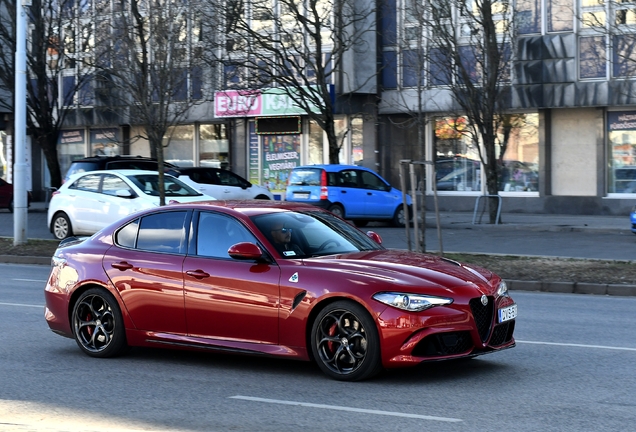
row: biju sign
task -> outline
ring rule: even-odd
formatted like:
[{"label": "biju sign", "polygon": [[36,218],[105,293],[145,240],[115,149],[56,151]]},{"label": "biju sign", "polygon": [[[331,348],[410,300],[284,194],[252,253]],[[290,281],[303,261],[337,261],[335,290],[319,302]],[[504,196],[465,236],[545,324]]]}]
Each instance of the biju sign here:
[{"label": "biju sign", "polygon": [[[302,115],[307,113],[307,111],[298,106],[290,96],[287,91],[279,88],[270,88],[272,89],[252,90],[228,90],[216,92],[214,98],[214,111],[215,117],[245,117],[268,116]],[[311,112],[319,113],[321,109],[316,105],[310,105]],[[303,87],[308,91],[318,91],[318,86],[314,87]],[[298,90],[292,90],[293,94]]]}]

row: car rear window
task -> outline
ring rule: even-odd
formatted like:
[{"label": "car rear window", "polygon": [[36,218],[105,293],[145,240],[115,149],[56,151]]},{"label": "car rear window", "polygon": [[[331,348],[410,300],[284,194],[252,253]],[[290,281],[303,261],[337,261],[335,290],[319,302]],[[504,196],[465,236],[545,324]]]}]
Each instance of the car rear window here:
[{"label": "car rear window", "polygon": [[289,180],[289,185],[306,186],[321,186],[321,175],[323,170],[318,168],[314,169],[296,169],[292,170]]},{"label": "car rear window", "polygon": [[96,162],[73,162],[70,167],[68,171],[66,176],[67,178],[73,174],[85,172],[98,170],[100,168]]}]

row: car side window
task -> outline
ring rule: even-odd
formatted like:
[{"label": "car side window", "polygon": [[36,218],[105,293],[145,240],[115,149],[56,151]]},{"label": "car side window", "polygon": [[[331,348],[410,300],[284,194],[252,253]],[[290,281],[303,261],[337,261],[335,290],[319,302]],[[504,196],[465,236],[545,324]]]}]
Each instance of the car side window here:
[{"label": "car side window", "polygon": [[116,244],[122,247],[131,248],[135,248],[136,244],[137,237],[139,225],[139,218],[127,224],[116,233],[115,240]]},{"label": "car side window", "polygon": [[235,186],[240,187],[241,185],[239,179],[234,176],[231,172],[227,171],[218,171],[217,174],[219,178],[221,184],[225,186]]},{"label": "car side window", "polygon": [[340,172],[340,187],[359,187],[358,172],[354,170],[344,170]]},{"label": "car side window", "polygon": [[368,189],[386,191],[388,186],[377,176],[372,173],[366,171],[362,171],[361,174],[362,182],[365,189]]},{"label": "car side window", "polygon": [[75,181],[69,188],[79,190],[91,192],[98,192],[101,178],[101,174],[89,174],[84,176],[83,176]]},{"label": "car side window", "polygon": [[196,254],[200,256],[219,258],[231,258],[228,254],[228,250],[232,245],[242,242],[248,242],[257,243],[256,239],[241,223],[236,220],[220,214],[209,212],[201,212],[199,216],[197,227],[196,245]]},{"label": "car side window", "polygon": [[156,252],[173,253],[183,253],[185,248],[185,223],[187,211],[167,211],[146,216],[141,219],[137,242],[137,249]]},{"label": "car side window", "polygon": [[102,186],[102,193],[107,195],[116,196],[117,191],[121,190],[125,190],[129,191],[133,196],[134,194],[132,190],[125,181],[120,178],[116,176],[110,175],[104,175]]}]

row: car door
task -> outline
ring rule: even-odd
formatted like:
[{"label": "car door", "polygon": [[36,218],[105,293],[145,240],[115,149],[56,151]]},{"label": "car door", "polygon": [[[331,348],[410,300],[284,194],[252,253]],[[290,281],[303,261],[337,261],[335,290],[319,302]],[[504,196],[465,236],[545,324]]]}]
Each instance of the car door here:
[{"label": "car door", "polygon": [[102,219],[102,207],[100,202],[101,196],[99,192],[102,174],[86,174],[77,179],[66,191],[67,197],[67,204],[64,210],[70,217],[73,228],[76,232],[87,232],[94,233],[100,229],[100,219]]},{"label": "car door", "polygon": [[[141,207],[134,202],[137,195],[129,185],[122,179],[117,176],[110,174],[104,174],[98,204],[101,208],[100,214],[96,216],[96,222],[100,229],[116,221],[121,218],[141,209]],[[127,191],[130,195],[126,197],[116,195],[120,191]]]},{"label": "car door", "polygon": [[182,175],[178,178],[198,191],[216,199],[228,199],[223,197],[224,194],[222,186],[218,184],[219,182],[215,171],[209,170],[194,169],[190,170],[184,170]]},{"label": "car door", "polygon": [[365,197],[364,202],[364,212],[366,217],[373,218],[388,218],[392,217],[397,207],[402,201],[401,197],[398,197],[397,194],[391,192],[392,188],[383,181],[380,177],[373,173],[368,171],[359,171],[363,193]]},{"label": "car door", "polygon": [[258,242],[241,222],[228,216],[214,212],[201,212],[193,219],[194,233],[194,241],[184,262],[185,299],[186,317],[189,335],[195,337],[206,337],[274,344],[278,343],[279,286],[280,268],[272,263],[261,263],[232,259],[227,252],[231,245],[241,242]]},{"label": "car door", "polygon": [[[347,169],[339,172],[336,177],[336,186],[330,188],[329,200],[336,202],[340,202],[344,208],[346,218],[352,218],[359,217],[364,215],[366,195],[360,185],[359,171],[354,169]],[[331,191],[334,191],[335,195],[332,197]]]},{"label": "car door", "polygon": [[103,259],[103,267],[114,286],[118,290],[135,327],[140,330],[181,334],[186,334],[186,326],[184,309],[183,264],[185,253],[185,239],[186,225],[189,221],[189,211],[165,211],[134,220],[118,231],[115,236],[115,245],[107,251]]},{"label": "car door", "polygon": [[249,199],[253,198],[248,188],[250,185],[247,181],[241,178],[232,172],[225,170],[217,170],[217,177],[222,188],[224,196],[224,199]]}]

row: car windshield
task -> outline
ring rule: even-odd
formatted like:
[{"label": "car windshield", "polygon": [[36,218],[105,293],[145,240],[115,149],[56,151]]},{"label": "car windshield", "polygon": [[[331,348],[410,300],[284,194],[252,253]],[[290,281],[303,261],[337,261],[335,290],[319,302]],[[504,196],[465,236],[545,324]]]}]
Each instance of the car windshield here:
[{"label": "car windshield", "polygon": [[289,185],[317,186],[321,186],[321,177],[322,169],[316,169],[296,169],[292,170],[289,180]]},{"label": "car windshield", "polygon": [[311,211],[294,212],[290,211],[271,214],[254,216],[250,218],[273,246],[277,248],[284,258],[304,258],[336,254],[353,253],[363,251],[385,249],[366,235],[348,223],[328,213]]},{"label": "car windshield", "polygon": [[[181,197],[186,196],[201,196],[203,195],[179,180],[171,176],[165,175],[164,178],[164,186],[165,196],[177,196]],[[147,195],[155,196],[159,196],[159,176],[152,174],[139,174],[129,176],[128,178]]]}]

